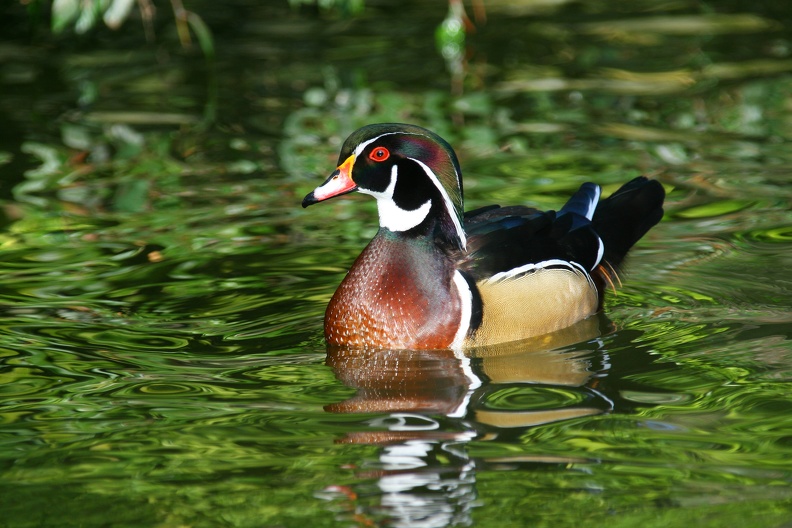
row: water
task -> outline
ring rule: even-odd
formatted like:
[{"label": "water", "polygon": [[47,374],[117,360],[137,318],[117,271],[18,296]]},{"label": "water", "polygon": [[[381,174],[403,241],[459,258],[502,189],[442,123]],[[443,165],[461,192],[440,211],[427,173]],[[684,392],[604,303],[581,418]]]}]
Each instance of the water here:
[{"label": "water", "polygon": [[[607,523],[612,526],[786,526],[790,523],[792,331],[792,187],[790,181],[792,126],[792,26],[786,9],[725,2],[701,10],[699,3],[550,5],[486,1],[486,22],[477,18],[464,67],[438,55],[433,37],[445,5],[370,3],[361,18],[245,3],[193,5],[214,30],[216,61],[208,65],[197,50],[182,51],[169,27],[169,13],[160,13],[156,42],[147,44],[135,20],[118,32],[51,45],[46,37],[21,34],[19,7],[5,7],[9,28],[2,50],[2,213],[0,281],[0,526],[574,526]],[[324,348],[321,329],[323,309],[347,268],[376,229],[373,200],[342,198],[303,212],[298,201],[334,168],[341,140],[358,125],[385,120],[417,121],[445,135],[461,154],[468,209],[491,203],[527,203],[555,209],[583,181],[594,180],[610,191],[641,172],[659,179],[669,191],[666,218],[633,250],[619,291],[609,293],[605,314],[545,340],[491,347],[463,361],[443,352],[391,351],[368,356]],[[215,126],[199,126],[214,113]]]}]

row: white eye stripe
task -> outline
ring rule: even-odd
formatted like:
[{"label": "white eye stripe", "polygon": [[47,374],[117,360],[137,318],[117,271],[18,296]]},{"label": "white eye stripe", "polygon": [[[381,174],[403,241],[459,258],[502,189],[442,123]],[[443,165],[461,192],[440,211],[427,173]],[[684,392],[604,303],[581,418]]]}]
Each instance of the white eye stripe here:
[{"label": "white eye stripe", "polygon": [[[415,133],[399,132],[388,132],[366,141],[358,145],[355,150],[354,153],[356,159],[360,156],[367,146],[385,136],[398,134],[413,135],[430,138],[429,136]],[[454,169],[455,176],[458,184],[461,189],[461,179],[455,165],[449,156],[449,161]],[[442,190],[442,186],[439,185],[439,181],[435,179],[434,180],[437,186]]]},{"label": "white eye stripe", "polygon": [[385,133],[359,144],[355,149],[354,153],[356,160],[360,156],[367,146],[383,137],[388,135],[392,135],[402,133],[400,132],[388,132],[390,133]]}]

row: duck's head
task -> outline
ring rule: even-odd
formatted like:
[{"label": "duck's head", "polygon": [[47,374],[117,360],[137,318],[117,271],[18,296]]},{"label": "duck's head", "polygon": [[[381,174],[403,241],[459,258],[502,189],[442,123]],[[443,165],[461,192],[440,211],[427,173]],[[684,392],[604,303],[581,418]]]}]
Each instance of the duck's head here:
[{"label": "duck's head", "polygon": [[381,228],[398,233],[437,237],[461,249],[465,248],[466,239],[462,225],[463,205],[461,172],[455,153],[449,144],[433,132],[417,126],[404,124],[375,124],[360,128],[348,137],[342,147],[337,168],[326,181],[303,199],[303,207],[355,191],[374,196],[377,200]]}]

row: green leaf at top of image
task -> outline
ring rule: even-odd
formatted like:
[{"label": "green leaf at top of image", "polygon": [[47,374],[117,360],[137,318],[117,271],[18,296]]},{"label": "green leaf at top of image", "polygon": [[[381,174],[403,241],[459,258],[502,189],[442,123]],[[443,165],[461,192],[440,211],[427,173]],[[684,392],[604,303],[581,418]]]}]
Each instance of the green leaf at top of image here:
[{"label": "green leaf at top of image", "polygon": [[442,56],[447,59],[461,55],[464,49],[466,36],[463,17],[463,11],[461,3],[457,2],[450,2],[447,16],[436,29],[435,34],[436,47]]},{"label": "green leaf at top of image", "polygon": [[103,20],[108,27],[112,29],[118,29],[128,17],[135,2],[135,0],[113,0],[103,15]]},{"label": "green leaf at top of image", "polygon": [[62,31],[80,15],[80,7],[79,0],[53,0],[52,7],[52,12],[51,25],[53,33],[59,33]]},{"label": "green leaf at top of image", "polygon": [[754,202],[745,200],[733,199],[727,199],[696,206],[676,212],[677,217],[694,219],[699,218],[714,217],[737,212],[748,208],[755,204]]},{"label": "green leaf at top of image", "polygon": [[90,2],[81,4],[79,17],[75,23],[75,32],[79,34],[85,34],[95,26],[98,19],[99,19],[101,7],[98,2],[95,3]]}]

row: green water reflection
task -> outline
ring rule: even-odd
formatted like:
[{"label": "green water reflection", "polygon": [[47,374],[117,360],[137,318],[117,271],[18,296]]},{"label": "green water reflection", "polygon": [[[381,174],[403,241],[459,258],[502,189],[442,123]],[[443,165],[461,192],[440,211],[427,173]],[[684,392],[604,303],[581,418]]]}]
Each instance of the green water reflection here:
[{"label": "green water reflection", "polygon": [[[196,49],[182,49],[169,16],[158,17],[152,42],[132,19],[116,32],[103,29],[77,40],[36,32],[20,3],[0,7],[7,33],[0,41],[0,252],[0,526],[589,526],[786,526],[792,516],[792,411],[789,394],[792,377],[792,185],[792,20],[786,6],[720,2],[545,3],[491,0],[464,4],[475,30],[455,37],[466,53],[440,55],[434,33],[440,23],[455,20],[446,3],[372,1],[349,12],[275,3],[190,2],[213,33],[214,62]],[[378,121],[412,121],[437,131],[456,147],[464,170],[467,206],[520,203],[555,209],[584,180],[601,183],[606,193],[640,173],[659,179],[668,191],[667,217],[636,248],[603,316],[551,337],[474,351],[463,358],[444,352],[326,350],[321,322],[328,298],[377,226],[373,201],[356,198],[328,202],[322,214],[303,214],[298,202],[335,164],[341,140],[359,125]]]}]

